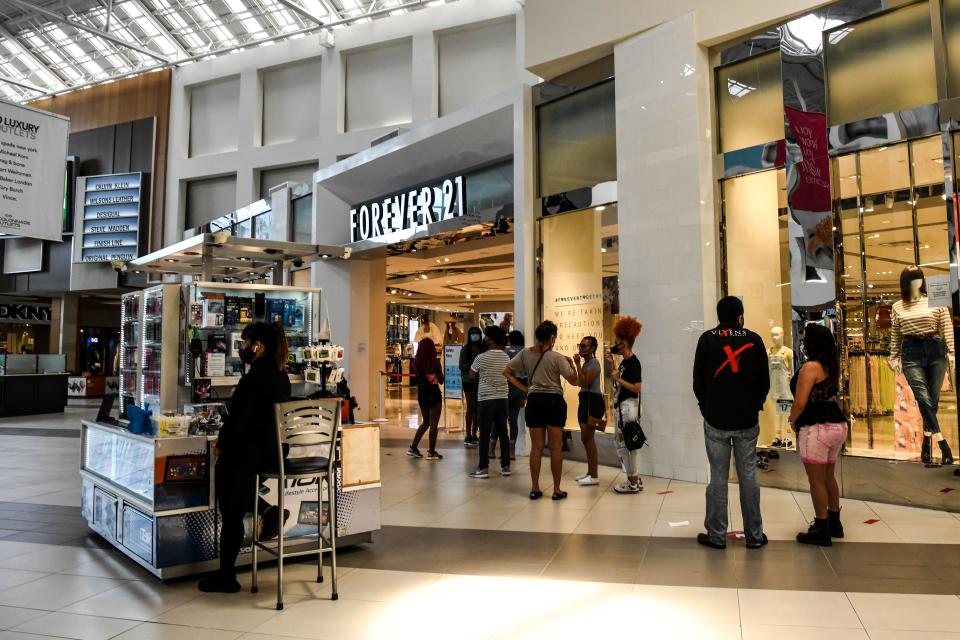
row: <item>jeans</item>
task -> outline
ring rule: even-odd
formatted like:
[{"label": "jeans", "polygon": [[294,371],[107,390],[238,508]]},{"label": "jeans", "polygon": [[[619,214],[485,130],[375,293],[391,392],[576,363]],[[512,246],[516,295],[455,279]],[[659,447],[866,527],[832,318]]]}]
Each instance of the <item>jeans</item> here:
[{"label": "jeans", "polygon": [[942,388],[948,365],[945,342],[938,336],[920,338],[905,337],[902,346],[902,370],[915,397],[922,417],[924,434],[937,434],[941,431],[937,415],[940,392]]},{"label": "jeans", "polygon": [[515,394],[511,388],[511,392],[508,398],[508,412],[509,438],[511,442],[516,442],[519,435],[519,415],[523,407],[527,395],[517,390]]},{"label": "jeans", "polygon": [[478,404],[478,418],[480,434],[479,461],[479,468],[486,469],[489,465],[489,444],[492,433],[499,439],[500,447],[501,468],[510,467],[510,446],[507,428],[507,409],[508,403],[507,399],[482,400]]},{"label": "jeans", "polygon": [[739,484],[740,499],[745,536],[748,542],[759,542],[763,535],[763,530],[760,506],[760,490],[756,475],[756,448],[760,430],[759,425],[745,430],[727,431],[717,429],[704,422],[706,451],[710,466],[710,482],[706,490],[706,508],[705,527],[710,540],[719,544],[725,544],[728,527],[728,488],[731,451],[734,457]]},{"label": "jeans", "polygon": [[626,476],[630,478],[639,476],[639,449],[630,451],[624,444],[621,426],[622,422],[628,422],[638,420],[639,402],[628,400],[619,404],[614,413],[614,422],[615,426],[614,433],[616,449]]}]

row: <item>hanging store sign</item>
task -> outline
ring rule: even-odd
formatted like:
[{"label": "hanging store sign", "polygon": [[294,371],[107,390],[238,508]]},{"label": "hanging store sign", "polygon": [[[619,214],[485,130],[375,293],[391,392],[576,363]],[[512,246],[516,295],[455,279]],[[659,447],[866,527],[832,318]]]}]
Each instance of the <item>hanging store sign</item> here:
[{"label": "hanging store sign", "polygon": [[0,101],[0,233],[59,242],[62,238],[63,227],[61,217],[63,201],[61,189],[64,179],[69,119],[51,113]]},{"label": "hanging store sign", "polygon": [[20,304],[14,303],[0,303],[0,322],[21,322],[21,321],[42,323],[47,324],[51,322],[52,315],[51,306],[47,305]]},{"label": "hanging store sign", "polygon": [[461,175],[445,179],[438,183],[415,188],[356,206],[350,210],[351,242],[373,239],[426,226],[430,224],[464,216],[465,198],[464,177]]},{"label": "hanging store sign", "polygon": [[77,234],[75,253],[75,262],[100,262],[129,261],[139,256],[139,230],[142,190],[142,173],[129,173],[81,178],[78,191],[82,194],[82,205],[77,206],[79,219],[75,227]]}]

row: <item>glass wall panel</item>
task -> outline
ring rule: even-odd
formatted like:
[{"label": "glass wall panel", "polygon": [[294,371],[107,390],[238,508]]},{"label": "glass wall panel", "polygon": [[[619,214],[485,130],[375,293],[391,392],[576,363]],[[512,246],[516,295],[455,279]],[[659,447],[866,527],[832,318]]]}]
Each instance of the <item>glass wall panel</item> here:
[{"label": "glass wall panel", "polygon": [[[833,172],[839,182],[841,198],[834,203],[841,224],[844,277],[839,300],[844,311],[843,346],[848,409],[851,419],[850,454],[910,460],[918,459],[923,436],[923,423],[913,393],[905,378],[890,367],[892,306],[899,298],[899,276],[904,267],[919,263],[928,276],[947,274],[949,250],[946,206],[944,200],[943,150],[940,135],[840,157],[833,160]],[[956,394],[947,378],[938,413],[941,426],[952,447],[956,449]],[[858,187],[851,195],[850,184]]]},{"label": "glass wall panel", "polygon": [[310,194],[302,197],[292,200],[293,214],[293,234],[292,241],[302,243],[312,243],[313,195]]},{"label": "glass wall panel", "polygon": [[829,124],[842,124],[886,113],[937,102],[937,93],[930,8],[927,2],[921,2],[859,22],[845,25],[824,34]]},{"label": "glass wall panel", "polygon": [[784,134],[783,97],[779,49],[717,69],[717,97],[721,152],[732,151],[782,139]]},{"label": "glass wall panel", "polygon": [[795,355],[789,347],[793,342],[785,178],[785,170],[779,169],[743,176],[723,181],[724,231],[728,294],[741,297],[744,303],[746,327],[758,333],[767,345],[771,371],[771,390],[762,413],[760,443],[766,445],[781,439],[781,444],[793,438],[787,422],[790,406],[789,380],[797,364]]},{"label": "glass wall panel", "polygon": [[537,110],[539,173],[539,188],[541,197],[616,180],[616,142],[614,81],[608,81],[540,106]]}]

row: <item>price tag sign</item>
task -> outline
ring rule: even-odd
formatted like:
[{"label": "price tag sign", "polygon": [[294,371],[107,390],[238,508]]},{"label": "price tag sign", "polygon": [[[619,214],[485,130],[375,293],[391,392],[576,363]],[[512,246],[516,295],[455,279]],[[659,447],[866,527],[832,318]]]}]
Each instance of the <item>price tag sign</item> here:
[{"label": "price tag sign", "polygon": [[776,402],[776,415],[781,416],[789,416],[792,410],[792,400],[786,399],[778,399]]}]

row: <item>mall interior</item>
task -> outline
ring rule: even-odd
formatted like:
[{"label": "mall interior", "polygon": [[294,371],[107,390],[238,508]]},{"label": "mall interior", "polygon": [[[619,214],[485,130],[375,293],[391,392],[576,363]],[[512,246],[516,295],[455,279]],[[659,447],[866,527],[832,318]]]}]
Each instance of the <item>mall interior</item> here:
[{"label": "mall interior", "polygon": [[[0,449],[0,640],[33,638],[120,639],[565,638],[633,630],[651,638],[960,639],[960,437],[955,343],[959,342],[957,171],[960,160],[960,0],[679,0],[671,3],[589,0],[0,0]],[[531,495],[532,434],[521,409],[511,475],[471,476],[487,443],[471,443],[470,329],[497,327],[529,347],[544,320],[558,326],[554,351],[572,358],[586,335],[597,339],[606,428],[595,435],[600,468],[591,484],[575,385],[562,383],[567,406],[561,480],[566,499],[551,499],[549,450],[539,470],[544,499]],[[718,324],[716,302],[726,295],[741,299],[745,326],[763,339],[771,384],[747,458],[759,484],[765,546],[748,545],[738,473],[729,473],[726,546],[715,550],[702,544],[710,476],[704,422],[692,385],[697,341]],[[823,546],[798,544],[795,535],[820,522],[790,416],[795,397],[789,381],[811,357],[804,338],[813,324],[830,330],[839,355],[838,401],[849,426],[835,468],[845,535]],[[637,460],[643,491],[623,494],[619,416],[615,324],[627,316],[643,323],[633,349],[643,368],[639,421],[647,438]],[[440,383],[437,454],[409,455],[434,380]],[[925,356],[926,380],[904,374],[908,338],[941,346]],[[207,590],[236,549],[238,593]],[[940,320],[930,332],[903,329],[907,303]],[[230,476],[236,456],[261,459],[290,447],[288,458]],[[425,337],[438,349],[434,375],[413,366]],[[923,292],[907,291],[918,269]]]}]

